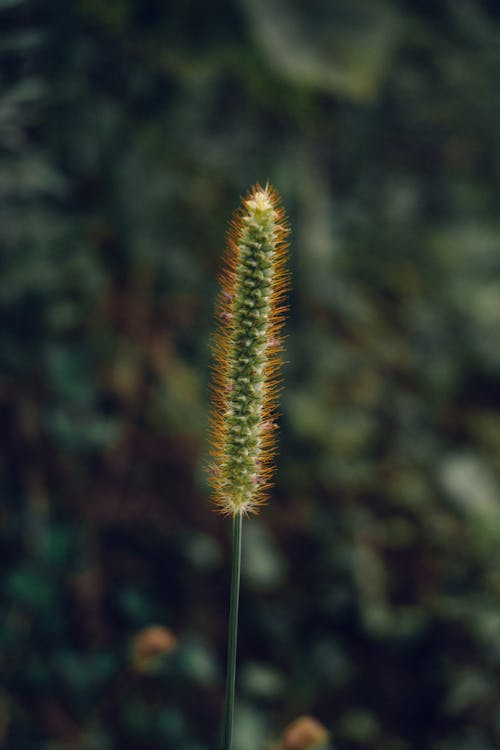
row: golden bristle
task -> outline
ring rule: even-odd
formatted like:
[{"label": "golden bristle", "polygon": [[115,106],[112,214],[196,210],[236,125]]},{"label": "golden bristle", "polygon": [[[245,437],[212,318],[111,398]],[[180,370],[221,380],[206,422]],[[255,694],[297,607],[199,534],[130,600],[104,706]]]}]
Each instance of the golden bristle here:
[{"label": "golden bristle", "polygon": [[214,359],[213,366],[211,424],[212,461],[209,473],[215,502],[219,511],[226,514],[254,513],[267,499],[274,467],[276,410],[280,388],[278,374],[281,365],[279,354],[282,350],[281,335],[287,309],[286,298],[289,282],[286,264],[289,231],[277,192],[268,184],[263,188],[257,183],[242,201],[230,224],[216,308],[217,330],[213,347]]}]

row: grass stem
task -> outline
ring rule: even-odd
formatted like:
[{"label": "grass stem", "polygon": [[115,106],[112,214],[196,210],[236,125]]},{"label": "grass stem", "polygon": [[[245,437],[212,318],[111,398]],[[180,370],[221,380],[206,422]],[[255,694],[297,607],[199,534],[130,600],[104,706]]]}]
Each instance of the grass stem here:
[{"label": "grass stem", "polygon": [[233,533],[232,566],[229,621],[227,667],[226,698],[224,726],[223,750],[232,750],[232,743],[234,712],[236,667],[237,638],[241,560],[241,542],[243,513],[235,513],[233,517]]}]

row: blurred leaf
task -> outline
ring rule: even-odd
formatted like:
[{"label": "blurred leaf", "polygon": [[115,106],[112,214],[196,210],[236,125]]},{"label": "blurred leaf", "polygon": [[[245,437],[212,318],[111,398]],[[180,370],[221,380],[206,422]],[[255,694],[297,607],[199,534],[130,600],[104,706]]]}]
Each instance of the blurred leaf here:
[{"label": "blurred leaf", "polygon": [[235,723],[234,730],[234,746],[235,750],[254,750],[255,747],[265,747],[266,735],[266,725],[260,713],[250,704],[239,702],[236,707],[238,719]]},{"label": "blurred leaf", "polygon": [[500,522],[500,499],[496,479],[487,464],[480,458],[471,454],[450,455],[443,460],[440,467],[440,479],[444,488],[455,503],[470,516],[494,530]]},{"label": "blurred leaf", "polygon": [[296,83],[321,89],[331,93],[338,93],[356,100],[369,100],[375,97],[399,35],[399,20],[391,4],[384,2],[368,2],[364,0],[326,4],[315,0],[313,8],[309,2],[307,10],[298,3],[286,4],[278,1],[245,0],[257,37],[273,64],[286,76]]},{"label": "blurred leaf", "polygon": [[483,704],[484,701],[492,698],[495,693],[495,686],[487,680],[484,675],[473,670],[468,670],[454,676],[453,683],[446,700],[445,707],[450,714],[458,714],[477,704]]},{"label": "blurred leaf", "polygon": [[339,728],[339,734],[349,740],[363,744],[369,744],[377,735],[380,729],[376,718],[371,712],[361,708],[351,710],[342,717]]},{"label": "blurred leaf", "polygon": [[177,657],[178,667],[181,674],[188,680],[196,684],[203,686],[208,686],[213,684],[218,678],[218,666],[213,653],[209,646],[201,641],[193,639],[184,639],[181,644],[178,650]]},{"label": "blurred leaf", "polygon": [[279,696],[283,693],[285,682],[284,677],[276,670],[265,665],[254,662],[250,662],[243,667],[240,679],[242,690],[248,694],[258,699],[270,700]]},{"label": "blurred leaf", "polygon": [[252,519],[252,521],[247,523],[244,532],[242,555],[243,561],[243,574],[245,578],[252,586],[266,590],[273,589],[284,581],[286,574],[286,567],[285,560],[268,529],[260,521]]}]

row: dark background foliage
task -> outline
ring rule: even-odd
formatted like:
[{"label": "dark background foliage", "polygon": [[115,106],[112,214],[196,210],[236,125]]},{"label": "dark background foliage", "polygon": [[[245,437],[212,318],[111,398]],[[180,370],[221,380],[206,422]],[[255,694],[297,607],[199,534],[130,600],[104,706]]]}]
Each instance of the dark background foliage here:
[{"label": "dark background foliage", "polygon": [[[3,0],[0,4],[0,237],[2,252],[0,315],[2,454],[1,488],[0,746],[14,750],[207,750],[215,747],[223,700],[229,565],[229,523],[212,512],[205,480],[207,389],[215,285],[228,217],[250,184],[268,179],[281,191],[293,229],[291,260],[293,279],[277,481],[272,501],[245,529],[236,750],[263,750],[297,714],[313,713],[330,729],[337,750],[494,750],[500,742],[500,251],[500,9],[492,0],[308,0]],[[151,673],[133,669],[129,646],[142,628],[155,623],[168,627],[179,641]]]}]

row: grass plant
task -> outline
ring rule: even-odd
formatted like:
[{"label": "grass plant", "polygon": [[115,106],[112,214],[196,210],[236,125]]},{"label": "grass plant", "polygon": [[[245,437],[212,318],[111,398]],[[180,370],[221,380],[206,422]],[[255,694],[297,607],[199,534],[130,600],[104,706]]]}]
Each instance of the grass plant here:
[{"label": "grass plant", "polygon": [[223,740],[223,750],[231,750],[233,735],[239,598],[243,517],[255,513],[266,502],[274,469],[276,418],[282,345],[282,330],[286,308],[286,296],[289,280],[286,264],[288,228],[278,195],[268,183],[264,188],[257,184],[251,189],[233,218],[229,232],[217,306],[217,333],[215,337],[211,421],[212,460],[209,473],[216,507],[222,514],[231,516],[233,526],[232,567],[228,643],[227,677]]}]

